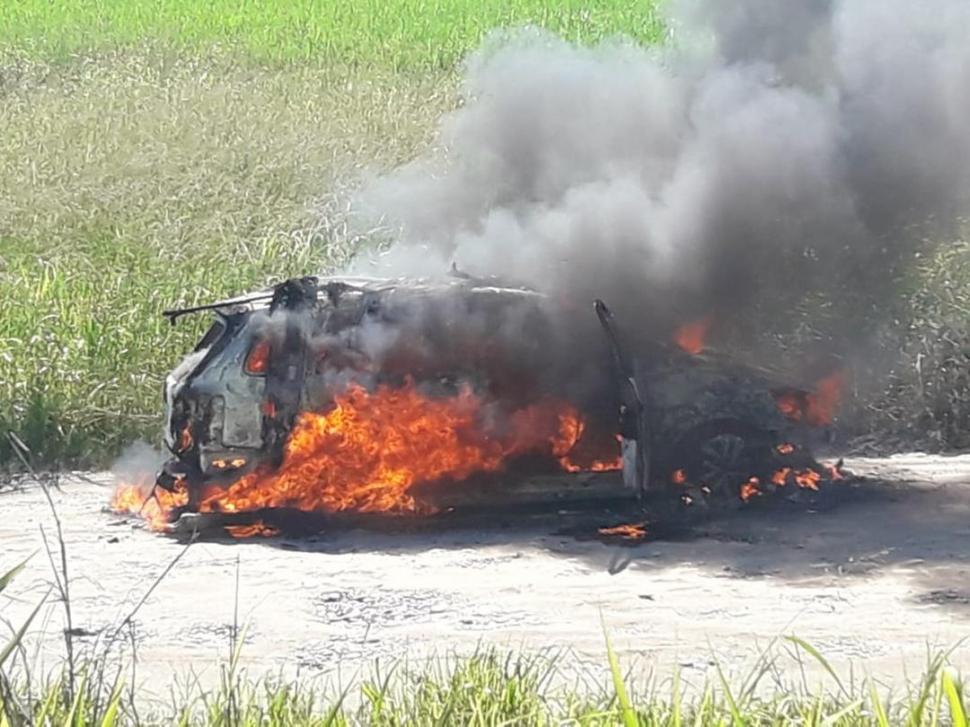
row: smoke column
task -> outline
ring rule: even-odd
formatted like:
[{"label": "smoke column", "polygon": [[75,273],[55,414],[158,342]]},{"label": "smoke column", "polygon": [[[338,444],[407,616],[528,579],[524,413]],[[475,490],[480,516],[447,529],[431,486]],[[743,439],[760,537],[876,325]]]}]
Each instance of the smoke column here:
[{"label": "smoke column", "polygon": [[639,330],[663,334],[686,320],[712,313],[735,343],[756,345],[766,313],[780,329],[815,300],[828,312],[827,335],[848,346],[885,313],[895,277],[930,240],[946,241],[970,207],[970,4],[962,0],[802,0],[701,0],[669,3],[667,44],[651,49],[621,39],[585,49],[534,29],[496,35],[467,60],[461,90],[463,104],[443,119],[434,151],[365,186],[359,208],[392,228],[398,242],[380,257],[357,260],[355,272],[412,275],[442,274],[453,264],[472,275],[499,276],[583,303],[601,295]]}]

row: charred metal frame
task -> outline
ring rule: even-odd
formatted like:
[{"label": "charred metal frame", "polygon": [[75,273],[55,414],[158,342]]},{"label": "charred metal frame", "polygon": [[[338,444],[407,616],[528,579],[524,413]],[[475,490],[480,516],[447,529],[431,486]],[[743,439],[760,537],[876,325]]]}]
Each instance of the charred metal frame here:
[{"label": "charred metal frame", "polygon": [[[286,440],[315,380],[317,363],[309,342],[308,329],[336,337],[372,321],[394,322],[394,313],[382,309],[395,296],[424,294],[420,283],[366,279],[325,279],[309,277],[288,280],[267,291],[205,305],[164,311],[173,325],[180,316],[211,309],[219,318],[193,352],[166,379],[165,393],[167,412],[166,442],[174,456],[158,473],[157,486],[170,490],[183,485],[189,491],[188,511],[196,509],[203,484],[230,483],[261,464],[280,465]],[[645,358],[636,358],[606,303],[597,299],[593,306],[611,353],[625,485],[643,500],[671,493],[670,471],[693,466],[709,443],[739,441],[745,450],[757,451],[767,468],[778,465],[773,446],[781,441],[797,441],[798,434],[776,409],[773,384],[757,372],[714,359],[691,356],[657,343]],[[532,301],[545,298],[534,291],[504,288],[457,274],[456,292],[466,285],[477,294]],[[266,374],[257,377],[244,373],[246,357],[259,336],[271,342]],[[367,357],[349,345],[343,355]],[[814,462],[806,452],[802,459]]]}]

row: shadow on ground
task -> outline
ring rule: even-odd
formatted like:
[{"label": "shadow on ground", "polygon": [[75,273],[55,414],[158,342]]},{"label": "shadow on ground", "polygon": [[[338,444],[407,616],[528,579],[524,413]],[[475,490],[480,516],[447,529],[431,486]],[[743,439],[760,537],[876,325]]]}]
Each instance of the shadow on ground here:
[{"label": "shadow on ground", "polygon": [[721,515],[690,526],[666,527],[660,523],[644,541],[595,544],[598,527],[629,520],[631,511],[600,509],[578,515],[561,513],[513,513],[417,523],[400,522],[340,529],[310,536],[259,538],[235,541],[242,547],[262,547],[331,554],[369,552],[408,555],[433,549],[446,550],[498,545],[544,548],[557,557],[585,560],[590,566],[617,574],[635,563],[640,569],[659,570],[686,565],[729,578],[777,579],[809,585],[823,579],[872,577],[889,568],[905,568],[913,580],[918,603],[948,606],[970,617],[970,479],[961,481],[891,481],[871,478],[809,502],[779,502]]}]

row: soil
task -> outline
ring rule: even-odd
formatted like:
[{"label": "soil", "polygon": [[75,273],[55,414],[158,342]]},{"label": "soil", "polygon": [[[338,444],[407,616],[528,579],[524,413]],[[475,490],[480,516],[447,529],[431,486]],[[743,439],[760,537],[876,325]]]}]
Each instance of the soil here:
[{"label": "soil", "polygon": [[[470,653],[483,646],[525,650],[568,649],[570,667],[604,675],[606,666],[602,619],[625,665],[664,678],[679,664],[686,682],[700,683],[716,661],[726,671],[746,672],[774,639],[791,633],[813,644],[840,672],[870,673],[898,687],[925,666],[928,650],[956,647],[951,660],[970,669],[970,647],[958,643],[970,634],[970,456],[946,457],[914,454],[846,462],[848,468],[871,477],[865,491],[823,508],[750,511],[709,523],[688,536],[625,547],[559,534],[536,524],[409,533],[350,530],[300,539],[283,537],[193,543],[135,613],[132,628],[116,629],[185,546],[104,510],[112,485],[108,474],[66,476],[52,493],[63,525],[69,567],[73,626],[79,648],[94,650],[117,633],[119,649],[137,648],[136,682],[148,694],[164,695],[175,677],[194,673],[204,686],[219,682],[219,662],[227,656],[233,621],[246,625],[243,661],[250,675],[284,671],[347,679],[401,656],[418,663],[427,656]],[[0,598],[3,619],[20,624],[53,580],[40,529],[52,541],[56,529],[40,487],[0,488],[0,571],[33,554],[26,568]],[[63,658],[62,607],[51,598],[32,630],[38,658],[49,668]],[[821,681],[824,672],[808,657],[800,666],[790,643],[779,639],[772,648],[782,676]]]}]

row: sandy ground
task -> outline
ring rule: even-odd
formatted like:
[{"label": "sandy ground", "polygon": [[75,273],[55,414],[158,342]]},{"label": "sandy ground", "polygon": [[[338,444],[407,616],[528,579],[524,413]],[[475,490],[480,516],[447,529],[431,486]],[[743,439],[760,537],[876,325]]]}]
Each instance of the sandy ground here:
[{"label": "sandy ground", "polygon": [[[715,657],[727,670],[746,670],[772,638],[792,632],[816,645],[838,668],[869,672],[897,685],[924,665],[928,648],[949,647],[970,634],[970,456],[949,458],[909,455],[848,463],[885,481],[885,494],[820,512],[758,514],[709,525],[701,538],[620,548],[528,528],[407,535],[355,531],[298,541],[280,539],[194,544],[136,613],[134,635],[139,660],[135,679],[160,693],[176,674],[196,673],[204,684],[216,682],[233,620],[237,564],[239,621],[249,625],[243,659],[250,674],[282,670],[349,678],[380,660],[404,656],[418,661],[430,654],[469,653],[482,644],[508,648],[569,648],[575,660],[601,674],[605,665],[601,612],[623,660],[665,676],[679,663],[687,680],[703,678]],[[54,495],[66,531],[75,627],[84,631],[77,643],[92,646],[125,617],[183,546],[101,511],[109,495],[108,476],[70,477]],[[3,619],[18,624],[52,581],[39,530],[53,531],[51,516],[38,487],[0,493],[0,570],[39,550],[14,585],[0,599]],[[35,629],[42,659],[50,665],[60,652],[60,606],[52,603]],[[952,661],[970,669],[970,647],[958,647]],[[794,660],[783,656],[781,663],[798,675]]]}]

